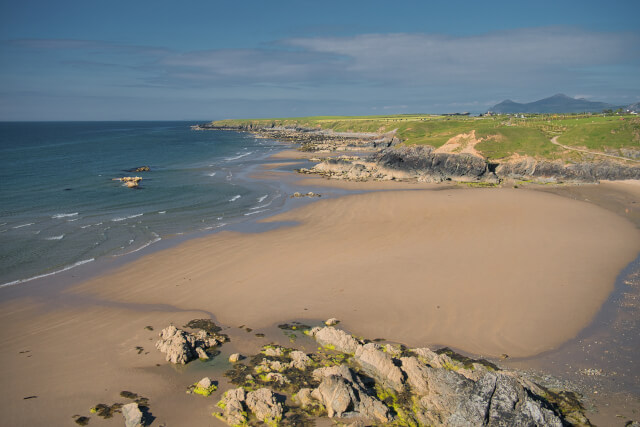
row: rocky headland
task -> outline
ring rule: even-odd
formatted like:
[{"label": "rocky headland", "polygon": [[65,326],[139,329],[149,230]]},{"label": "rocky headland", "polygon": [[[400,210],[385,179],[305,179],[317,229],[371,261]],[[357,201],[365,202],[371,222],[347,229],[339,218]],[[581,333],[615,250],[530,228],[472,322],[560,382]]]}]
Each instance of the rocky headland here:
[{"label": "rocky headland", "polygon": [[[372,133],[356,133],[298,127],[264,126],[249,123],[241,126],[220,126],[209,124],[194,126],[195,130],[224,130],[252,132],[258,136],[300,144],[300,150],[316,152],[327,156],[313,167],[300,169],[301,173],[320,175],[329,178],[359,181],[372,180],[416,180],[422,182],[458,181],[494,185],[506,180],[517,181],[533,181],[545,183],[590,183],[606,180],[640,179],[640,164],[636,161],[620,161],[608,158],[604,159],[595,156],[588,161],[568,162],[515,155],[499,161],[490,161],[473,148],[480,140],[475,138],[475,133],[462,134],[452,138],[443,146],[437,149],[430,146],[404,146],[393,131],[382,134]],[[336,159],[336,153],[354,154],[358,156],[343,156]]]}]

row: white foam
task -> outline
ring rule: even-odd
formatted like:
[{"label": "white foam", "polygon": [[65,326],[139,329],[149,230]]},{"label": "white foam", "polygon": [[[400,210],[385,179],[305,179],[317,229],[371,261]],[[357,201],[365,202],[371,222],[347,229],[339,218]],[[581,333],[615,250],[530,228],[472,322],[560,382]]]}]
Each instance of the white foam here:
[{"label": "white foam", "polygon": [[268,196],[268,194],[263,196],[262,196],[257,199],[258,203],[260,203],[264,201]]},{"label": "white foam", "polygon": [[212,177],[214,177],[216,174],[216,172],[210,172],[212,173],[208,173],[207,176]]},{"label": "white foam", "polygon": [[245,153],[238,155],[234,157],[227,158],[224,160],[229,161],[237,160],[239,159],[247,156],[252,154],[252,152],[249,152]]},{"label": "white foam", "polygon": [[139,213],[141,214],[136,214],[124,217],[118,217],[111,219],[111,221],[116,222],[122,221],[138,217],[143,216],[143,213]]},{"label": "white foam", "polygon": [[77,218],[73,219],[67,220],[67,222],[74,222],[78,220],[80,218]]},{"label": "white foam", "polygon": [[59,240],[63,239],[65,235],[63,233],[62,235],[47,237],[46,236],[45,240]]},{"label": "white foam", "polygon": [[166,211],[159,211],[158,214],[166,214]]},{"label": "white foam", "polygon": [[24,224],[12,227],[12,229],[16,229],[29,226],[36,224],[34,223],[26,223],[28,224]]},{"label": "white foam", "polygon": [[243,215],[248,216],[252,215],[257,214],[268,211],[270,209],[265,209],[263,210],[258,210],[251,212],[246,213]]},{"label": "white foam", "polygon": [[233,196],[229,201],[229,202],[233,202],[239,199],[240,197],[241,199],[241,195],[235,195],[237,196]]},{"label": "white foam", "polygon": [[0,288],[11,286],[23,283],[42,278],[54,275],[71,269],[90,262],[94,261],[96,259],[93,258],[89,259],[80,261],[68,266],[56,271],[49,273],[36,276],[30,278],[17,280],[0,285]]},{"label": "white foam", "polygon": [[91,227],[92,225],[90,224],[88,225],[82,226],[79,228],[84,229]]},{"label": "white foam", "polygon": [[232,179],[233,175],[230,171],[226,177],[226,179],[230,181]]},{"label": "white foam", "polygon": [[134,253],[139,251],[163,239],[159,238],[161,237],[156,237],[156,238],[150,241],[138,248],[124,254],[119,255],[117,256],[122,256]]},{"label": "white foam", "polygon": [[76,213],[63,213],[54,215],[50,218],[54,219],[57,219],[76,216],[78,215],[78,212],[74,212]]}]

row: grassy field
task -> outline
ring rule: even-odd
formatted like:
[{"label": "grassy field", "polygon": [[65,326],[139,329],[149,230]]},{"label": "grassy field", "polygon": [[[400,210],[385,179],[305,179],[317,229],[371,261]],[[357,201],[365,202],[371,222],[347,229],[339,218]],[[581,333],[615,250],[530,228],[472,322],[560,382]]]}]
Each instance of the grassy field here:
[{"label": "grassy field", "polygon": [[585,155],[575,152],[566,150],[550,143],[550,139],[557,135],[559,143],[569,146],[599,152],[622,154],[621,149],[640,150],[640,118],[635,116],[567,115],[529,115],[523,118],[508,116],[478,117],[425,115],[411,114],[407,115],[375,116],[327,116],[275,119],[241,120],[228,120],[213,122],[217,125],[236,126],[251,123],[258,125],[295,126],[310,128],[330,129],[342,132],[371,132],[382,133],[396,130],[396,136],[408,145],[429,145],[437,148],[443,145],[451,138],[460,134],[475,131],[476,138],[483,140],[475,148],[490,160],[500,160],[515,154],[540,158],[555,159],[578,160]]}]

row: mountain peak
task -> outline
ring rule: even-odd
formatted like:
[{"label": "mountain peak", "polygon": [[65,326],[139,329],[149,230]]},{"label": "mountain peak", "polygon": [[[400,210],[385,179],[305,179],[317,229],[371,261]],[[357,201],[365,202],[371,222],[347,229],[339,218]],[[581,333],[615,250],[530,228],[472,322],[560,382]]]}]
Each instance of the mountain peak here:
[{"label": "mountain peak", "polygon": [[513,101],[507,100],[494,106],[491,110],[497,113],[569,113],[592,112],[598,112],[611,107],[608,103],[594,102],[583,99],[576,99],[561,93],[529,103],[514,103]]}]

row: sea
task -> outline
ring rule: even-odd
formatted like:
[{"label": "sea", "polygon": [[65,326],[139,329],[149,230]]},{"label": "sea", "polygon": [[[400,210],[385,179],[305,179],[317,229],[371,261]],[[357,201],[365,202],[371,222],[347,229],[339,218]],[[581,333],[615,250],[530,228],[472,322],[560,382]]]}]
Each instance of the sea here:
[{"label": "sea", "polygon": [[[277,183],[252,178],[251,173],[271,154],[282,149],[282,143],[245,133],[226,131],[199,131],[190,129],[194,122],[0,122],[0,287],[14,286],[74,268],[100,259],[121,257],[134,253],[171,237],[218,230],[255,216],[266,215],[285,199]],[[118,178],[137,175],[142,178],[137,188],[127,188]],[[131,170],[147,165],[150,171],[136,172]]]}]

